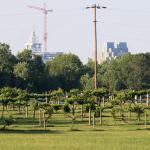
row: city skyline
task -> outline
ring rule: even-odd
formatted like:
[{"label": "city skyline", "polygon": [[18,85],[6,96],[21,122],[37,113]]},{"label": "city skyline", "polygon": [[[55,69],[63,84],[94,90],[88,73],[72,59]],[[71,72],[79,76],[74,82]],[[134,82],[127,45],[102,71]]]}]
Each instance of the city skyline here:
[{"label": "city skyline", "polygon": [[[128,0],[125,2],[120,2],[119,0],[115,0],[114,2],[106,0],[101,1],[97,0],[81,1],[66,0],[51,2],[47,0],[46,2],[49,9],[53,9],[55,12],[48,14],[48,50],[52,52],[60,51],[68,53],[70,52],[78,55],[84,63],[87,62],[88,57],[93,59],[93,31],[92,16],[93,18],[92,10],[90,11],[85,10],[84,8],[91,5],[95,3],[106,6],[108,8],[105,10],[98,10],[97,15],[98,21],[98,54],[103,43],[109,41],[124,41],[128,43],[129,51],[133,53],[149,52],[149,35],[150,31],[149,29],[150,21],[147,19],[150,15],[150,2],[147,0],[143,0],[142,2],[138,2],[134,0],[131,2]],[[15,0],[12,2],[7,0],[2,2],[1,1],[0,12],[1,23],[0,32],[0,42],[4,42],[9,44],[11,48],[13,54],[17,54],[17,52],[24,49],[24,45],[28,42],[28,38],[31,32],[33,25],[41,42],[43,42],[43,14],[35,10],[27,9],[27,5],[43,6],[43,0],[37,0],[39,1],[31,0],[23,0],[20,2],[19,0]]]},{"label": "city skyline", "polygon": [[122,56],[128,53],[129,53],[127,43],[125,42],[108,42],[106,43],[105,44],[104,42],[103,47],[99,54],[98,59],[99,64],[101,64],[105,61],[110,61],[117,58],[118,57]]}]

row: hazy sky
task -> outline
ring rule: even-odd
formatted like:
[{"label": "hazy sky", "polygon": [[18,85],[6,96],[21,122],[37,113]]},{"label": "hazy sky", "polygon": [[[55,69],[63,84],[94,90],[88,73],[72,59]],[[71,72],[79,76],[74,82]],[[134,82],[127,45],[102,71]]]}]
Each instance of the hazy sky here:
[{"label": "hazy sky", "polygon": [[[97,14],[98,24],[98,51],[100,51],[101,46],[103,42],[108,41],[127,41],[129,49],[132,53],[143,52],[150,52],[150,0],[46,0],[49,9],[53,9],[55,11],[48,14],[48,47],[49,51],[53,52],[57,51],[70,52],[77,54],[83,62],[86,62],[88,57],[93,57],[92,49],[93,45],[92,23],[93,11],[84,9],[87,6],[89,6],[95,3],[109,7],[105,10],[98,10]],[[44,0],[0,0],[0,42],[5,42],[10,44],[12,52],[15,54],[24,48],[25,43],[27,43],[33,27],[33,24],[40,41],[43,41],[43,15],[41,12],[28,8],[27,5],[43,6]]]}]

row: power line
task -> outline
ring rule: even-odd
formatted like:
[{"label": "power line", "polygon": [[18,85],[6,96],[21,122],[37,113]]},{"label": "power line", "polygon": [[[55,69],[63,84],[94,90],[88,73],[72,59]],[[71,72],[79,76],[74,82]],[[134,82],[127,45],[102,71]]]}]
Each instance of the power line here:
[{"label": "power line", "polygon": [[132,13],[130,12],[135,13],[145,13],[150,14],[150,11],[148,10],[136,10],[132,9],[120,8],[110,8],[112,7],[108,8],[108,10],[113,11],[125,12]]},{"label": "power line", "polygon": [[[112,7],[106,9],[109,11],[115,11],[124,12],[131,13],[129,12],[138,13],[143,13],[150,14],[150,11],[148,10],[136,10],[132,9],[118,8],[110,8]],[[54,13],[73,12],[85,11],[85,9],[81,7],[77,8],[73,8],[63,9],[53,9],[56,11]],[[27,15],[36,14],[38,13],[28,12],[17,12],[15,13],[8,13],[0,14],[0,16],[14,16]]]},{"label": "power line", "polygon": [[[105,21],[100,23],[104,24],[111,25],[109,24],[114,25],[121,26],[127,28],[138,29],[136,30],[142,29],[142,31],[150,32],[150,30],[148,26],[140,26],[136,24],[135,25],[133,24],[121,23],[117,22]],[[145,31],[145,29],[146,29],[146,30]]]},{"label": "power line", "polygon": [[9,13],[4,14],[0,14],[1,17],[7,17],[16,16],[29,15],[34,15],[38,13],[28,12],[19,12],[17,13],[11,13],[7,14]]},{"label": "power line", "polygon": [[69,12],[73,12],[84,11],[85,8],[83,8],[79,7],[81,8],[77,8],[63,9],[55,9],[55,13]]},{"label": "power line", "polygon": [[[137,38],[138,37],[134,38],[134,37],[128,37],[129,36],[121,35],[121,36],[119,36],[119,39],[120,37],[125,39],[128,39],[128,40],[133,40],[133,41],[148,42],[149,44],[150,40],[147,40],[147,39]],[[117,36],[112,34],[101,33],[101,34],[103,37],[113,37],[113,38]],[[118,37],[118,36],[117,37]]]}]

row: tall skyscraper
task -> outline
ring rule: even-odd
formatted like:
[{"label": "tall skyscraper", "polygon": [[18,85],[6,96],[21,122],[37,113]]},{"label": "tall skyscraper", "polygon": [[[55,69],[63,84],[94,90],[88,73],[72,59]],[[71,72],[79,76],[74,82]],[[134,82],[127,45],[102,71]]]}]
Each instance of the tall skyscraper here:
[{"label": "tall skyscraper", "polygon": [[128,53],[128,49],[127,44],[126,42],[121,42],[117,43],[113,42],[107,42],[106,44],[105,42],[99,54],[98,61],[99,64],[103,63],[105,61],[111,61],[111,60],[121,56],[127,53]]}]

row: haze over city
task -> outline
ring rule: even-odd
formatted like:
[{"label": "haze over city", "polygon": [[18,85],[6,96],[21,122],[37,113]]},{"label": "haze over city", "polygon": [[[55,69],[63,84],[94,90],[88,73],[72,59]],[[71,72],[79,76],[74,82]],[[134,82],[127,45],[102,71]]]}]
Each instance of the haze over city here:
[{"label": "haze over city", "polygon": [[85,7],[90,6],[95,3],[107,7],[107,9],[103,10],[98,10],[97,15],[98,24],[97,28],[98,32],[98,52],[99,52],[103,42],[112,41],[124,41],[128,43],[129,52],[134,53],[149,52],[149,38],[150,28],[149,30],[150,23],[149,19],[150,15],[150,1],[146,0],[141,1],[139,0],[128,0],[124,1],[116,0],[82,0],[57,0],[53,1],[47,0],[48,1],[38,0],[14,0],[12,1],[8,0],[4,0],[6,1],[1,1],[0,10],[1,25],[0,26],[0,42],[4,42],[9,43],[11,47],[12,53],[16,54],[20,51],[24,49],[25,45],[28,41],[33,27],[34,26],[36,34],[39,38],[39,41],[43,42],[43,15],[41,12],[28,8],[27,5],[43,6],[43,2],[46,2],[49,9],[53,9],[53,12],[48,14],[48,51],[54,52],[58,51],[75,53],[79,56],[84,63],[87,62],[88,57],[93,57],[92,50],[93,52],[93,24],[92,22],[93,18],[93,14],[92,10],[86,10]]}]

